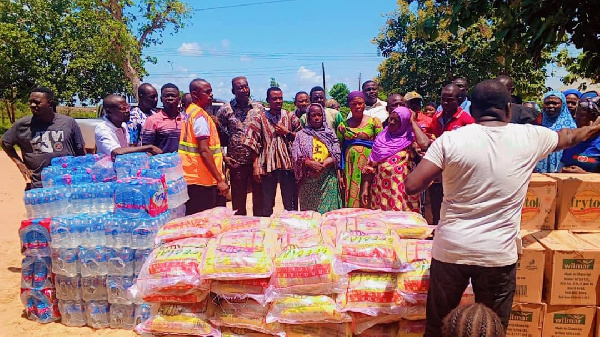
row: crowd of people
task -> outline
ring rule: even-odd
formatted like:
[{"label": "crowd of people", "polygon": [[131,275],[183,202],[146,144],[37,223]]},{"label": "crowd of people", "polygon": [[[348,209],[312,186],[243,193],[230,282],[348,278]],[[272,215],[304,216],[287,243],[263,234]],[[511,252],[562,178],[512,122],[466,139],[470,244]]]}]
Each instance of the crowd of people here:
[{"label": "crowd of people", "polygon": [[[543,95],[541,110],[535,102],[521,102],[510,77],[504,75],[479,83],[470,91],[466,79],[458,78],[441,88],[441,103],[430,102],[424,105],[419,92],[391,93],[385,102],[379,99],[379,86],[373,81],[364,82],[362,90],[349,93],[346,103],[351,112],[346,116],[339,111],[339,103],[326,98],[325,90],[319,86],[295,94],[295,111],[283,110],[283,92],[278,86],[267,89],[267,106],[253,100],[247,79],[243,76],[232,78],[232,100],[212,113],[212,85],[204,79],[194,79],[189,86],[189,92],[180,97],[180,89],[170,82],[157,91],[151,84],[142,84],[138,90],[139,104],[132,109],[121,95],[108,95],[103,102],[103,120],[95,129],[96,152],[112,156],[136,152],[152,154],[177,151],[181,157],[190,200],[185,204],[187,215],[225,204],[229,195],[237,215],[246,215],[247,193],[252,192],[252,215],[267,217],[273,214],[278,184],[285,210],[312,210],[322,213],[345,207],[417,212],[422,214],[426,190],[431,202],[432,224],[438,225],[434,239],[427,309],[427,336],[441,336],[442,321],[456,307],[469,280],[473,285],[476,299],[497,314],[500,323],[506,330],[514,293],[520,213],[531,173],[564,172],[575,173],[600,172],[600,99],[597,92],[552,91]],[[27,188],[41,187],[41,172],[55,156],[84,155],[85,145],[77,123],[70,117],[56,114],[53,93],[44,87],[31,91],[29,102],[33,115],[21,118],[2,136],[2,147],[28,181]],[[485,309],[477,308],[474,312],[486,314]],[[159,96],[164,107],[157,110]]]}]

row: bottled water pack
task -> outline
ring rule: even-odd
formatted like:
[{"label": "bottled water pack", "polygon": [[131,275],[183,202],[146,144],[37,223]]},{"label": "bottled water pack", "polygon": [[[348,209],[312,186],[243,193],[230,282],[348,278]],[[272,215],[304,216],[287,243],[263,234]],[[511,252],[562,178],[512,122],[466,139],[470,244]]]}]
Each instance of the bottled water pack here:
[{"label": "bottled water pack", "polygon": [[160,179],[146,178],[128,178],[117,181],[117,186],[115,190],[115,213],[127,217],[137,217],[146,214],[155,217],[163,213],[168,209],[167,198],[167,192],[164,188],[164,184]]}]

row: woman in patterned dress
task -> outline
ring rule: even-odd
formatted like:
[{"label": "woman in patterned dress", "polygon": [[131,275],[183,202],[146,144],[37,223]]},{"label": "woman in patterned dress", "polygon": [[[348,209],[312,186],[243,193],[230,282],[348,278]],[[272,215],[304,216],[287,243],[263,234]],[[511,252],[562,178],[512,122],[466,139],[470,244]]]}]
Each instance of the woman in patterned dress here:
[{"label": "woman in patterned dress", "polygon": [[343,175],[342,183],[342,187],[344,194],[345,207],[354,208],[361,207],[360,203],[362,172],[363,167],[367,165],[374,139],[382,131],[382,123],[378,118],[374,118],[363,114],[365,107],[365,97],[363,93],[359,91],[354,91],[348,95],[348,102],[351,112],[351,116],[348,120],[341,121],[337,129],[337,135],[342,145],[341,154],[341,167]]},{"label": "woman in patterned dress", "polygon": [[334,132],[325,121],[325,110],[319,103],[311,104],[307,113],[307,125],[297,133],[292,148],[292,157],[295,176],[298,184],[300,211],[311,210],[323,213],[342,208],[342,199],[339,188],[339,180],[341,176],[338,170],[341,155],[339,142]]},{"label": "woman in patterned dress", "polygon": [[363,185],[361,197],[362,207],[390,211],[406,211],[421,212],[420,201],[420,195],[408,196],[405,191],[404,180],[415,165],[416,153],[417,148],[425,152],[431,142],[416,122],[415,114],[405,107],[398,107],[389,115],[387,127],[376,137],[368,163],[363,169]]}]

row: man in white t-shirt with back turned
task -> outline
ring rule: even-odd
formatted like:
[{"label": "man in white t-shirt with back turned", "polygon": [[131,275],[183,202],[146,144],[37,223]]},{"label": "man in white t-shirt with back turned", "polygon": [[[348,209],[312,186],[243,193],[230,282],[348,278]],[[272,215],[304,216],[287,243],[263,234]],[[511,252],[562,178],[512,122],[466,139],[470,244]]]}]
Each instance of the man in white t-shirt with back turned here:
[{"label": "man in white t-shirt with back turned", "polygon": [[517,239],[520,227],[521,211],[531,174],[537,162],[554,151],[570,147],[600,132],[600,118],[591,126],[575,129],[564,129],[558,132],[540,126],[511,124],[507,123],[511,119],[510,94],[503,84],[495,80],[488,80],[475,85],[471,97],[471,113],[477,122],[451,132],[445,133],[432,144],[420,164],[406,179],[406,191],[410,194],[420,193],[441,173],[445,193],[441,211],[441,219],[434,236],[427,307],[426,336],[441,336],[441,323],[444,317],[459,304],[463,292],[471,279],[476,301],[489,307],[498,314],[506,331],[515,290],[517,253]]}]

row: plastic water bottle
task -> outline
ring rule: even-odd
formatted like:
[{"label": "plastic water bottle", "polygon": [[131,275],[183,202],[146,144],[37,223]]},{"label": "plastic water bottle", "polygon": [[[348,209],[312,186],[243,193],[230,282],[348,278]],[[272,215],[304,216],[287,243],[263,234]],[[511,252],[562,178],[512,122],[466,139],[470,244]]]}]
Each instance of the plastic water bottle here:
[{"label": "plastic water bottle", "polygon": [[52,266],[50,257],[35,257],[33,278],[32,285],[32,289],[42,289],[49,288],[53,287],[52,278]]},{"label": "plastic water bottle", "polygon": [[91,221],[93,226],[94,226],[94,230],[95,236],[94,241],[96,245],[106,245],[105,226],[107,217],[110,215],[106,213],[104,213],[94,216]]},{"label": "plastic water bottle", "polygon": [[134,271],[135,275],[139,275],[143,265],[152,251],[152,250],[153,249],[149,248],[147,249],[139,249],[135,250],[135,252]]},{"label": "plastic water bottle", "polygon": [[85,308],[87,325],[93,328],[98,329],[106,328],[110,326],[110,304],[106,301],[91,301],[86,303],[86,307]]},{"label": "plastic water bottle", "polygon": [[79,248],[52,248],[51,250],[52,270],[55,274],[73,277],[77,276],[80,270],[78,254],[79,254]]},{"label": "plastic water bottle", "polygon": [[118,226],[117,248],[124,247],[131,247],[131,237],[133,222],[135,220],[125,217],[117,217],[117,221],[119,221]]},{"label": "plastic water bottle", "polygon": [[107,300],[108,298],[107,285],[106,287],[107,276],[106,275],[102,276],[81,277],[82,291],[82,297],[85,301],[98,300]]},{"label": "plastic water bottle", "polygon": [[94,247],[79,247],[79,253],[81,269],[80,271],[82,277],[98,276],[102,275],[106,275],[108,271],[108,253],[106,247],[101,245]]},{"label": "plastic water bottle", "polygon": [[57,274],[55,277],[55,281],[56,295],[59,300],[70,300],[77,301],[83,299],[82,294],[82,286],[81,277],[77,276],[71,277],[66,276]]},{"label": "plastic water bottle", "polygon": [[131,234],[131,247],[135,249],[140,249],[151,248],[153,244],[154,238],[158,230],[158,223],[157,218],[154,218],[145,216],[133,220],[133,226]]},{"label": "plastic water bottle", "polygon": [[21,288],[29,289],[33,288],[33,283],[35,264],[35,257],[30,256],[26,256],[22,261],[21,276]]},{"label": "plastic water bottle", "polygon": [[106,248],[109,254],[108,273],[110,275],[134,275],[134,256],[135,251],[128,247],[122,247],[120,248]]},{"label": "plastic water bottle", "polygon": [[59,310],[61,315],[61,323],[67,326],[74,327],[81,327],[86,325],[87,321],[86,319],[85,306],[84,302],[80,300],[59,300],[58,305]]},{"label": "plastic water bottle", "polygon": [[136,327],[139,324],[144,322],[150,318],[151,312],[151,305],[148,303],[146,303],[145,302],[138,305],[136,305],[135,312],[135,323]]},{"label": "plastic water bottle", "polygon": [[21,292],[21,300],[25,308],[28,319],[43,323],[47,323],[56,321],[61,318],[58,309],[58,302],[54,294],[54,289],[45,289],[41,290],[29,289]]},{"label": "plastic water bottle", "polygon": [[111,304],[110,311],[110,329],[123,329],[132,330],[135,326],[135,313],[136,309],[135,305],[129,304]]},{"label": "plastic water bottle", "polygon": [[128,289],[133,285],[134,281],[134,275],[108,275],[107,278],[107,282],[108,300],[110,303],[123,304],[131,304],[131,301],[129,301],[127,294]]},{"label": "plastic water bottle", "polygon": [[21,253],[26,256],[50,256],[51,254],[50,250],[51,238],[50,231],[51,223],[51,219],[29,219],[27,220],[23,220],[19,229],[19,234],[21,245]]}]

